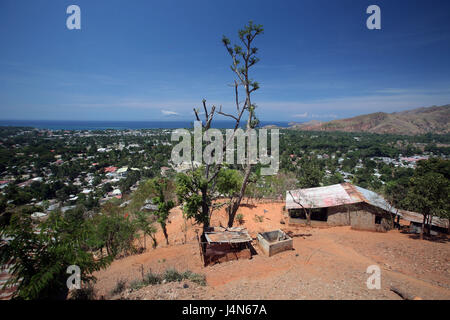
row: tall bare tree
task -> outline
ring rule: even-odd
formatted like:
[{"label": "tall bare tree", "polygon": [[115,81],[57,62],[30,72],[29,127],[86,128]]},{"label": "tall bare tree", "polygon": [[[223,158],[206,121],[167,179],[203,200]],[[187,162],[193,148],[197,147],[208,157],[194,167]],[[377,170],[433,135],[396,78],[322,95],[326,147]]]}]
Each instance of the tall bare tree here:
[{"label": "tall bare tree", "polygon": [[[258,49],[252,46],[256,36],[263,33],[263,25],[257,25],[250,21],[248,25],[238,31],[238,36],[242,45],[231,45],[231,41],[224,35],[222,41],[232,59],[231,69],[236,76],[233,85],[234,89],[236,113],[227,113],[222,110],[222,105],[218,112],[214,105],[209,109],[206,104],[206,99],[202,100],[204,119],[202,122],[200,109],[193,108],[196,120],[202,123],[202,131],[208,130],[211,126],[214,116],[218,114],[234,120],[234,132],[225,143],[223,147],[225,150],[229,143],[234,142],[235,132],[241,125],[244,115],[248,115],[246,126],[247,146],[251,145],[251,136],[250,131],[256,127],[259,122],[255,114],[256,105],[252,103],[251,97],[252,93],[259,89],[259,84],[250,78],[248,70],[260,60],[256,56]],[[204,228],[209,226],[212,212],[219,204],[213,204],[217,196],[217,179],[220,173],[224,169],[222,164],[207,164],[199,168],[193,168],[188,174],[178,175],[177,180],[177,194],[184,203],[184,210],[187,216],[194,218],[197,222],[202,223]],[[237,211],[239,207],[250,179],[252,164],[249,156],[250,152],[247,147],[247,158],[244,167],[244,176],[237,196],[230,202],[227,211],[229,216],[228,227],[232,226]],[[240,100],[240,93],[243,89],[245,98],[244,102]]]},{"label": "tall bare tree", "polygon": [[[234,81],[235,93],[235,98],[238,117],[225,113],[220,110],[219,114],[235,119],[238,126],[244,109],[248,111],[248,117],[246,127],[246,134],[248,141],[250,147],[252,136],[249,132],[258,125],[259,121],[256,117],[255,113],[256,105],[252,103],[251,97],[252,93],[259,89],[259,84],[249,77],[249,69],[260,60],[255,56],[259,48],[253,47],[253,41],[259,34],[263,33],[263,29],[262,25],[255,25],[251,20],[248,25],[241,29],[238,33],[241,45],[236,44],[232,47],[229,39],[224,35],[222,41],[232,59],[231,69],[238,78]],[[252,165],[249,148],[247,148],[247,154],[243,180],[239,194],[232,202],[228,212],[229,217],[227,226],[232,227],[234,219],[243,197],[247,186],[250,181],[250,175],[252,171]],[[240,108],[239,95],[239,87],[244,87],[245,96],[245,100],[242,108]],[[242,64],[239,59],[243,60]]]}]

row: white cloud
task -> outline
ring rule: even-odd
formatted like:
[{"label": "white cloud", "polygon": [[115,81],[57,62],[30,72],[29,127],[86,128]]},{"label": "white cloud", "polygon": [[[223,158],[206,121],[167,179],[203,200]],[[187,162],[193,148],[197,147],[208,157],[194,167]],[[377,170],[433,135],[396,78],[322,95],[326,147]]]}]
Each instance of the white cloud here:
[{"label": "white cloud", "polygon": [[161,110],[161,112],[163,115],[170,116],[178,116],[181,115],[177,112],[168,110]]},{"label": "white cloud", "polygon": [[308,117],[308,112],[305,112],[301,114],[296,114],[292,115],[292,117],[299,118],[304,118]]}]

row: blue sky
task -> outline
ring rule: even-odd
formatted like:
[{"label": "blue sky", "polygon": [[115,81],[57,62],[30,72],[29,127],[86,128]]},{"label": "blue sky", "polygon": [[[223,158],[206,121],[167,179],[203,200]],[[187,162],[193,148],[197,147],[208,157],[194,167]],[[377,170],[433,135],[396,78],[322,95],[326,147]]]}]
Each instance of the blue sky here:
[{"label": "blue sky", "polygon": [[[380,111],[389,112],[450,103],[450,1],[362,1],[341,0],[317,1],[193,1],[57,0],[50,1],[0,0],[0,119],[64,120],[193,120],[192,108],[200,106],[203,97],[211,104],[222,105],[225,110],[233,110],[233,89],[228,86],[234,79],[229,67],[231,60],[221,42],[222,34],[237,41],[237,30],[251,19],[264,26],[265,32],[255,41],[261,61],[252,70],[252,76],[262,87],[254,95],[253,101],[258,105],[257,114],[261,120],[307,121],[312,119],[327,120]],[[67,30],[66,25],[66,9],[71,3],[81,7],[81,30]],[[381,9],[381,30],[368,30],[366,26],[366,7],[376,3]]]}]

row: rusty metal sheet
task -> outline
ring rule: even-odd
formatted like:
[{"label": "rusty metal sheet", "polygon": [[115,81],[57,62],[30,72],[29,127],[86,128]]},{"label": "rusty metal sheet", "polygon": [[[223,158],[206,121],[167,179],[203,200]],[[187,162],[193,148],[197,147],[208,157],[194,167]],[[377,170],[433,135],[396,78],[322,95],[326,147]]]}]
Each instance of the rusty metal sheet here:
[{"label": "rusty metal sheet", "polygon": [[249,235],[247,231],[248,230],[242,229],[240,230],[233,230],[215,231],[205,232],[205,236],[207,241],[210,243],[241,243],[248,242],[252,241],[252,239]]},{"label": "rusty metal sheet", "polygon": [[[308,208],[322,208],[361,202],[361,200],[352,198],[341,184],[331,185],[331,186],[294,190],[290,191],[296,200],[294,201],[288,190],[286,194],[286,209],[299,209],[303,207]],[[300,202],[300,205],[296,202]]]},{"label": "rusty metal sheet", "polygon": [[392,206],[382,197],[376,193],[366,189],[347,183],[342,183],[329,186],[305,189],[301,189],[289,191],[286,192],[286,209],[317,208],[323,208],[360,203],[364,202],[394,214],[398,214],[398,210]]}]

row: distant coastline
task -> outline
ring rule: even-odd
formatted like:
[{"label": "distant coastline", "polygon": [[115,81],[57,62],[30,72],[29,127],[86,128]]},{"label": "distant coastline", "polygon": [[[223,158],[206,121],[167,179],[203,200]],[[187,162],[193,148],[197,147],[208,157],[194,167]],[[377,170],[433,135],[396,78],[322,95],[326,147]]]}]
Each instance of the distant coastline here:
[{"label": "distant coastline", "polygon": [[[0,126],[17,127],[30,127],[39,129],[60,130],[106,130],[110,129],[117,130],[159,129],[193,128],[193,121],[84,121],[52,120],[0,120]],[[260,121],[260,127],[270,126],[283,127],[289,127],[289,121]],[[213,127],[221,129],[225,129],[234,127],[234,121],[217,120],[213,122]]]}]

